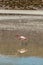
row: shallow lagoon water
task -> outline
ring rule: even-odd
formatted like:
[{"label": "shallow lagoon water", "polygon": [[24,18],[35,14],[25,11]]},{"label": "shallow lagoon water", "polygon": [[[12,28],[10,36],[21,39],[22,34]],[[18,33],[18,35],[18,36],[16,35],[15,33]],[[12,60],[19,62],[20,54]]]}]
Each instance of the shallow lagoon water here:
[{"label": "shallow lagoon water", "polygon": [[0,56],[0,65],[43,65],[43,58],[33,57],[10,57]]}]

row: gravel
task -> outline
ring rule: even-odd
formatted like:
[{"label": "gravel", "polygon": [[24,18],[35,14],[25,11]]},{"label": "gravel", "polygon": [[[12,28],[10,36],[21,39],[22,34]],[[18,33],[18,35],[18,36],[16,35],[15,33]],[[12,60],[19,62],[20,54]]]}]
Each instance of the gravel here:
[{"label": "gravel", "polygon": [[42,9],[43,11],[43,1],[39,0],[0,0],[0,9],[8,9],[12,10],[10,9],[17,10],[33,10]]}]

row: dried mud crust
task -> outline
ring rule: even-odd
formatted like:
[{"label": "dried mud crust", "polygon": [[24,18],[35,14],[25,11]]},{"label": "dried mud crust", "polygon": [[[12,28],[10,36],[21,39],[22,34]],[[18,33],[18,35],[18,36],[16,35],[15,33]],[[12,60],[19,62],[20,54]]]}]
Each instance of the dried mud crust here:
[{"label": "dried mud crust", "polygon": [[18,9],[26,10],[24,9],[28,10],[32,10],[43,9],[43,1],[41,0],[0,0],[0,9],[17,9],[20,10]]}]

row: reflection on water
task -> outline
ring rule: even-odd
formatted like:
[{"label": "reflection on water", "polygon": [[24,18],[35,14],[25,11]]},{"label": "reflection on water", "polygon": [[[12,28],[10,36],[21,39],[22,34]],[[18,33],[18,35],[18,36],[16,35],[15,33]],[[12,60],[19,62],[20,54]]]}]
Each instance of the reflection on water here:
[{"label": "reflection on water", "polygon": [[0,65],[43,65],[43,58],[31,57],[21,57],[23,58],[19,57],[9,57],[1,56],[0,59]]}]

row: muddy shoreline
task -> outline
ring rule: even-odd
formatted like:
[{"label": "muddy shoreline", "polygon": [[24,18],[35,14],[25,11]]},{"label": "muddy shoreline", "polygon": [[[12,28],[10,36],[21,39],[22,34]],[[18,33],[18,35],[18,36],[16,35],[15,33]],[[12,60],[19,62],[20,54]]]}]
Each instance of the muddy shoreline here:
[{"label": "muddy shoreline", "polygon": [[[9,25],[10,24],[16,25],[16,27],[19,26],[21,28],[21,26],[24,26],[23,29],[20,30],[18,28],[16,30],[14,29],[14,30],[6,30],[6,29],[0,29],[0,54],[3,54],[3,55],[15,55],[15,56],[20,56],[21,58],[22,56],[26,57],[26,56],[40,56],[40,57],[43,57],[43,25],[41,26],[40,25],[43,24],[43,20],[35,20],[36,22],[35,22],[32,20],[32,21],[31,20],[29,21],[29,20],[21,20],[21,22],[18,20],[18,23],[17,20],[9,20],[9,22],[6,21],[0,21],[0,24],[7,25],[8,24]],[[19,40],[18,38],[16,38],[16,36],[17,34],[22,35],[28,38],[28,40],[27,41],[21,41],[21,40]],[[20,52],[18,52],[18,50],[24,49],[24,48],[27,49],[28,51],[24,53],[21,54]],[[31,24],[31,22],[33,21],[33,22],[35,25],[31,25],[29,26],[28,24]],[[39,27],[38,27],[37,22],[39,24]],[[28,25],[27,27],[26,25]],[[36,27],[37,26],[37,28]],[[25,27],[25,29],[24,28]],[[29,28],[29,27],[31,27]],[[39,27],[41,27],[39,28]],[[38,21],[39,21],[39,22]],[[35,23],[36,23],[36,24]],[[38,28],[38,29],[37,28]],[[32,30],[33,29],[33,30]]]}]

